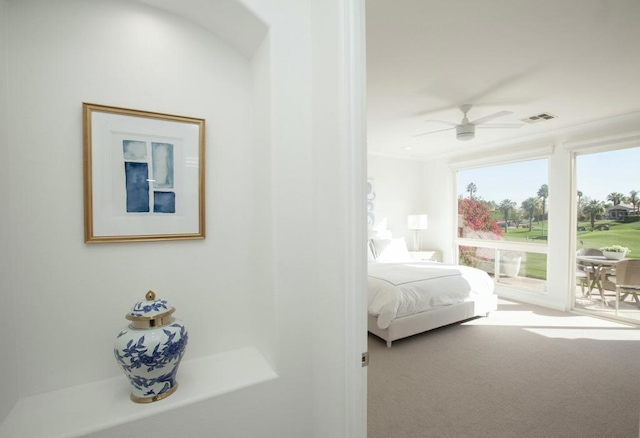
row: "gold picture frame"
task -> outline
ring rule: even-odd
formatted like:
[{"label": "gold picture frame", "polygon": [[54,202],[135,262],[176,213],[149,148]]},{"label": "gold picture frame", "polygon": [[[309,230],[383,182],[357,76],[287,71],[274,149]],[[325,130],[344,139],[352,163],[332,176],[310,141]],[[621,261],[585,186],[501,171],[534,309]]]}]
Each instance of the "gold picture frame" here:
[{"label": "gold picture frame", "polygon": [[180,116],[87,103],[83,103],[84,236],[85,243],[125,242],[205,239],[205,119]]}]

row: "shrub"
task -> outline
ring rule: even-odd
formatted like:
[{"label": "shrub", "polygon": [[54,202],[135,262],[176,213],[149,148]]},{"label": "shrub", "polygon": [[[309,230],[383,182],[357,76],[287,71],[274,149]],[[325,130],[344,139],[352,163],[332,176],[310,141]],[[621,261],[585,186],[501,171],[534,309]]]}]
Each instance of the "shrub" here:
[{"label": "shrub", "polygon": [[[463,217],[464,224],[460,224],[462,231],[461,237],[496,240],[502,238],[502,230],[497,223],[491,216],[488,206],[472,198],[468,199],[460,199],[458,202],[458,214]],[[485,257],[477,257],[476,251],[475,247],[461,247],[459,249],[460,253],[459,255],[460,263],[469,266],[476,266],[477,260],[482,259],[489,259]]]}]

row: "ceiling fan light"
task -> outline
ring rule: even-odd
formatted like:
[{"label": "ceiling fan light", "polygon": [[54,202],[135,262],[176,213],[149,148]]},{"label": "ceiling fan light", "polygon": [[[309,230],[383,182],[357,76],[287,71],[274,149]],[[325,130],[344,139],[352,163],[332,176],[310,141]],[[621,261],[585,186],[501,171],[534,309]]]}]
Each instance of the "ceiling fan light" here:
[{"label": "ceiling fan light", "polygon": [[466,124],[462,125],[458,125],[456,128],[456,136],[459,141],[468,141],[474,139],[475,135],[475,125],[471,124]]}]

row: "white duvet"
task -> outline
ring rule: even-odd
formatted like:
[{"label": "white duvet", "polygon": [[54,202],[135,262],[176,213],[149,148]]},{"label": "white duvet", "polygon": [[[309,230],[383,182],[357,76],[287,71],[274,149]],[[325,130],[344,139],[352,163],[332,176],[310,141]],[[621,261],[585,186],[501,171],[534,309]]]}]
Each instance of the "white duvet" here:
[{"label": "white duvet", "polygon": [[442,306],[458,303],[474,296],[492,294],[494,290],[494,283],[487,273],[481,270],[469,267],[432,262],[418,261],[414,262],[392,263],[371,262],[368,266],[368,314],[377,317],[377,326],[382,329],[387,328],[393,319],[421,312]]}]

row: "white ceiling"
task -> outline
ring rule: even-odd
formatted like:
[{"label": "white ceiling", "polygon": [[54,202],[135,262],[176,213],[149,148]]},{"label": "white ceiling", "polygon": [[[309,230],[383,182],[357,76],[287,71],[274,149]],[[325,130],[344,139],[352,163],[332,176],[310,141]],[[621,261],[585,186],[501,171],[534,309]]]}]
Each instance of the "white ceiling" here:
[{"label": "white ceiling", "polygon": [[[578,125],[629,114],[640,111],[640,0],[366,0],[367,60],[368,151],[379,154],[418,158],[447,156],[489,149],[510,140],[518,141],[569,129]],[[449,127],[439,123],[424,123],[429,118],[459,123],[463,115],[457,107],[467,103],[474,105],[469,114],[471,120],[502,110],[512,111],[513,115],[502,117],[492,122],[507,123],[541,113],[552,113],[557,119],[512,129],[477,129],[475,140],[464,142],[456,140],[454,130],[414,138],[419,133]]]}]

